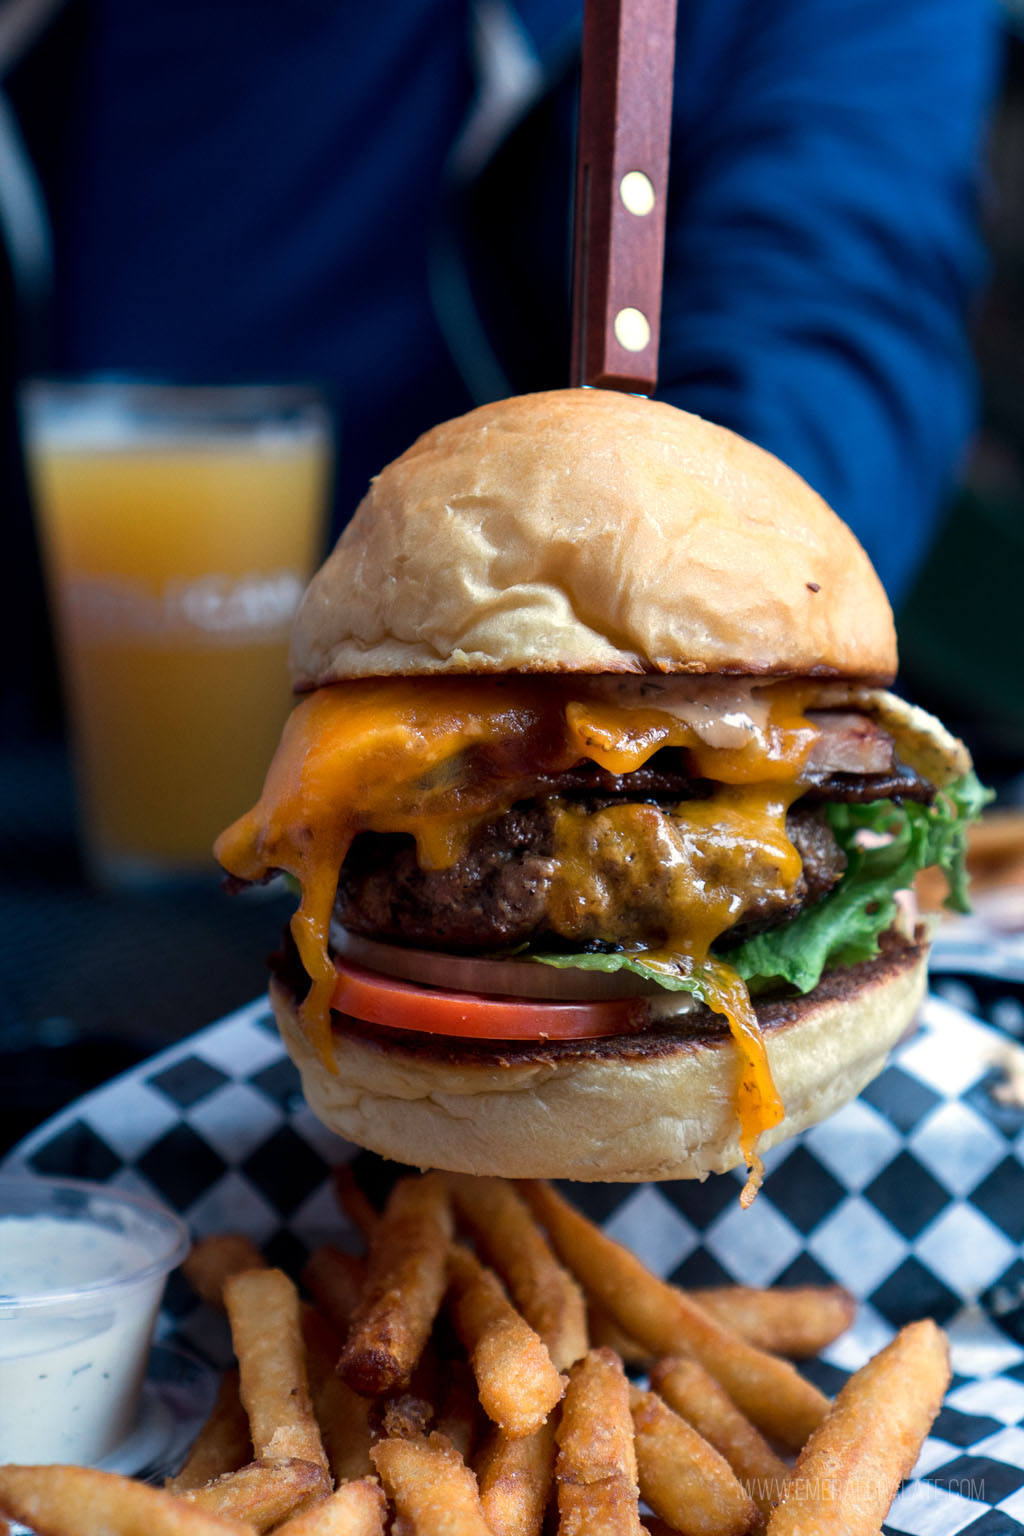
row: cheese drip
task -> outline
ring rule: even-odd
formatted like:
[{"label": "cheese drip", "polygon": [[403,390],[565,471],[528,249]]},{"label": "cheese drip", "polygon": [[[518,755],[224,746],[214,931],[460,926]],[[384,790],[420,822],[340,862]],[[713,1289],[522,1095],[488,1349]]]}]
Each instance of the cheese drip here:
[{"label": "cheese drip", "polygon": [[548,905],[548,918],[558,933],[582,944],[596,940],[624,944],[627,954],[669,978],[690,980],[706,1005],[725,1017],[739,1055],[737,1109],[741,1130],[741,1149],[752,1176],[742,1198],[749,1204],[763,1173],[755,1148],[761,1132],[781,1122],[785,1111],[771,1077],[761,1032],[743,981],[729,965],[709,956],[710,945],[739,919],[746,898],[756,894],[785,900],[793,895],[802,870],[801,858],[785,832],[785,816],[800,787],[792,782],[781,793],[778,784],[722,786],[708,799],[683,803],[669,812],[650,804],[619,804],[595,813],[563,805],[555,812],[555,873]]},{"label": "cheese drip", "polygon": [[[444,868],[454,863],[477,825],[519,800],[538,771],[556,773],[587,759],[617,775],[635,771],[662,747],[686,747],[695,773],[720,785],[711,800],[689,802],[669,819],[657,807],[625,805],[588,819],[614,835],[648,841],[654,816],[667,859],[668,901],[656,946],[636,949],[646,964],[698,976],[702,998],[727,1019],[740,1055],[737,1107],[744,1157],[756,1169],[756,1139],[784,1113],[771,1080],[764,1044],[742,980],[726,964],[708,957],[709,945],[736,919],[738,887],[749,890],[752,858],[761,874],[791,889],[800,873],[800,858],[784,834],[785,809],[799,792],[798,778],[817,732],[801,714],[800,689],[786,684],[767,685],[730,747],[709,746],[685,711],[607,700],[591,679],[371,679],[327,686],[301,700],[291,714],[257,805],[221,834],[214,851],[226,870],[254,882],[280,869],[296,878],[302,895],[291,929],[311,985],[300,1014],[311,1043],[332,1070],[330,1007],[335,975],[328,951],[328,931],[341,864],[359,831],[410,834],[423,868]],[[572,894],[588,887],[582,816],[567,808],[556,815],[556,838],[565,867],[557,887],[569,934],[586,904]],[[627,890],[640,892],[640,869]]]},{"label": "cheese drip", "polygon": [[[220,835],[213,852],[225,868],[239,878],[256,881],[279,869],[295,877],[301,889],[301,901],[290,928],[311,986],[300,1012],[304,1027],[327,1067],[334,1068],[330,1044],[330,1003],[335,977],[328,951],[328,933],[339,873],[354,836],[361,831],[409,833],[416,839],[420,863],[435,868],[451,864],[475,825],[503,799],[502,771],[521,776],[529,759],[569,764],[558,752],[562,735],[557,711],[531,685],[391,679],[331,685],[301,699],[289,717],[257,805]],[[469,752],[486,772],[466,773],[462,760]]]}]

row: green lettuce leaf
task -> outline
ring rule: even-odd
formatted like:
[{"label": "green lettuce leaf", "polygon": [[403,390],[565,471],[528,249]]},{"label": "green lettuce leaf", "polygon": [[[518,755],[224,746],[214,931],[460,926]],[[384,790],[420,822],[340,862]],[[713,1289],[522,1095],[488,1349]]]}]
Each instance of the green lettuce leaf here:
[{"label": "green lettuce leaf", "polygon": [[[878,800],[866,805],[835,803],[825,807],[834,834],[848,861],[843,879],[823,901],[802,911],[795,919],[772,931],[754,937],[723,955],[756,993],[785,982],[803,993],[815,988],[827,964],[853,964],[879,953],[879,936],[892,925],[897,912],[896,892],[910,886],[917,871],[935,864],[944,872],[948,885],[947,907],[967,911],[966,845],[968,826],[992,797],[972,771],[939,793],[931,806]],[[671,990],[689,992],[706,1002],[699,968],[693,976],[669,975],[638,958],[622,954],[538,955],[533,957],[544,964],[604,971],[626,970]],[[868,833],[874,846],[863,846],[860,833]]]},{"label": "green lettuce leaf", "polygon": [[625,970],[673,992],[688,992],[712,1011],[722,1012],[721,966],[713,956],[706,963],[694,963],[690,973],[647,964],[642,957],[618,953],[583,953],[566,955],[534,954],[530,958],[561,969],[576,968],[594,971],[612,972]]},{"label": "green lettuce leaf", "polygon": [[642,958],[622,953],[588,953],[573,954],[532,954],[530,958],[547,965],[561,969],[576,968],[593,971],[614,972],[625,970],[645,979],[655,982],[667,990],[688,992],[706,1002],[702,980],[699,974],[685,975],[674,972],[670,973],[645,963]]},{"label": "green lettuce leaf", "polygon": [[[874,957],[879,951],[879,938],[896,920],[896,892],[910,886],[918,870],[935,865],[944,872],[948,885],[947,906],[959,911],[967,910],[966,842],[968,826],[991,797],[972,771],[939,794],[931,806],[883,801],[862,805],[835,803],[825,807],[835,837],[847,858],[847,871],[837,886],[822,902],[804,909],[794,920],[771,932],[758,935],[729,953],[728,959],[755,992],[782,980],[802,992],[812,990],[827,964],[849,965]],[[861,844],[861,833],[872,834],[868,847]]]}]

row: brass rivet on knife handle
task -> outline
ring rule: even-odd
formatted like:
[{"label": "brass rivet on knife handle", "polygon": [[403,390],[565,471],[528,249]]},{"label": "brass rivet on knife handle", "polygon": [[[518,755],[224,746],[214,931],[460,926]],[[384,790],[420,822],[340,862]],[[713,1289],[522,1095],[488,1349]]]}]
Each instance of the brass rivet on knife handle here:
[{"label": "brass rivet on knife handle", "polygon": [[572,383],[653,394],[657,378],[675,33],[676,0],[585,0],[576,190],[573,297]]}]

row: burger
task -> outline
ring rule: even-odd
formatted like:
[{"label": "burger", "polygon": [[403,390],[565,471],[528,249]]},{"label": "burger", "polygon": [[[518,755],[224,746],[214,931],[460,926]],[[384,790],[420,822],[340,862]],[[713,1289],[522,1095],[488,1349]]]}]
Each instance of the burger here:
[{"label": "burger", "polygon": [[898,663],[892,615],[879,579],[853,534],[796,473],[741,437],[662,402],[575,388],[494,402],[429,431],[378,476],[305,596],[294,624],[290,662],[298,698],[258,804],[219,837],[216,853],[235,882],[291,876],[299,902],[270,984],[274,1012],[314,1113],[348,1140],[404,1163],[480,1174],[622,1181],[701,1176],[746,1163],[751,1199],[765,1149],[833,1112],[875,1075],[911,1022],[925,986],[927,938],[905,897],[919,868],[938,864],[963,905],[966,826],[983,801],[966,749],[933,718],[886,691]]}]

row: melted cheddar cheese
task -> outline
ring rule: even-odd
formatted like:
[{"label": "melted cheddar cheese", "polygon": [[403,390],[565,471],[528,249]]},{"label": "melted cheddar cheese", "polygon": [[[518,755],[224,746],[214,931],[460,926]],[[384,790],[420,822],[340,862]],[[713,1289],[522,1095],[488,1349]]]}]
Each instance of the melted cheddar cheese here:
[{"label": "melted cheddar cheese", "polygon": [[[335,975],[328,951],[328,932],[339,872],[353,838],[362,831],[411,834],[421,867],[450,867],[479,823],[514,804],[539,772],[557,773],[588,759],[616,775],[635,771],[662,747],[686,747],[695,774],[715,781],[712,797],[671,808],[626,803],[592,814],[561,803],[555,811],[555,875],[550,908],[555,929],[569,939],[619,938],[622,914],[657,899],[659,923],[626,947],[652,967],[678,976],[700,975],[702,997],[727,1020],[739,1052],[737,1104],[743,1154],[757,1177],[756,1139],[783,1116],[750,1000],[738,975],[708,953],[716,938],[736,921],[742,894],[754,888],[789,895],[801,874],[800,858],[785,834],[785,811],[800,792],[799,776],[817,733],[802,714],[799,689],[782,683],[758,689],[759,707],[731,737],[742,744],[713,747],[685,708],[659,709],[656,701],[618,702],[588,678],[462,679],[450,678],[362,680],[325,687],[301,700],[289,718],[258,804],[220,836],[214,852],[227,870],[250,881],[281,869],[296,878],[302,895],[291,929],[312,986],[302,1006],[303,1025],[326,1064],[332,1065],[330,1007]],[[592,857],[599,841],[616,850],[614,859]]]}]

